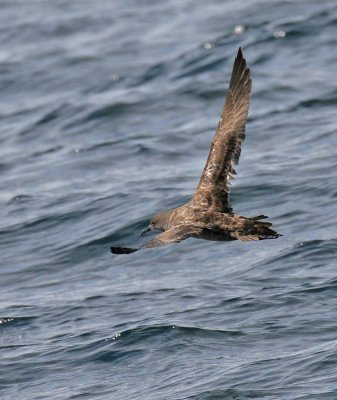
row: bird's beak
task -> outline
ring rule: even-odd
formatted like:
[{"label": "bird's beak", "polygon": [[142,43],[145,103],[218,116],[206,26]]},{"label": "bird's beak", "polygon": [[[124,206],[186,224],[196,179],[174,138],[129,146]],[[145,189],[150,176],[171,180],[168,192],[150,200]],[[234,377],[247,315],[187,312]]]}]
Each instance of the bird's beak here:
[{"label": "bird's beak", "polygon": [[146,233],[152,230],[153,229],[152,225],[150,225],[144,229],[140,232],[140,236],[142,236]]}]

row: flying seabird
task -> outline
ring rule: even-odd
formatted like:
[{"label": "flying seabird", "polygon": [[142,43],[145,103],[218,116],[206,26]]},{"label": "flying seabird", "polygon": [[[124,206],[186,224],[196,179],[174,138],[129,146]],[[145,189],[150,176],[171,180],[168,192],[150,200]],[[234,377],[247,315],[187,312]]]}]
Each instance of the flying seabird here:
[{"label": "flying seabird", "polygon": [[[229,201],[230,181],[236,173],[234,166],[238,163],[241,150],[241,145],[245,138],[245,129],[248,113],[252,82],[250,76],[250,71],[247,67],[240,47],[234,64],[226,100],[215,135],[213,139],[207,161],[197,187],[190,201],[179,207],[169,210],[160,212],[151,218],[149,226],[140,233],[143,234],[151,230],[158,230],[163,232],[143,245],[139,249],[157,247],[182,241],[190,237],[201,239],[220,241],[229,241],[233,240],[252,241],[277,238],[281,235],[271,229],[272,224],[263,220],[269,218],[263,215],[250,218],[235,214]],[[139,248],[111,247],[111,252],[117,254],[126,254],[136,252]]]}]

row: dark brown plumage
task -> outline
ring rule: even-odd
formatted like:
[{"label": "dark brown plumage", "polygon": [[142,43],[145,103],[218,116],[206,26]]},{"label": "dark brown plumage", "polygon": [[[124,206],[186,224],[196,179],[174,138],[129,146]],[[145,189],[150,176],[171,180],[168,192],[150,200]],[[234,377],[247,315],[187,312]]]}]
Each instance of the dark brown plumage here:
[{"label": "dark brown plumage", "polygon": [[[269,217],[262,215],[251,218],[241,216],[234,213],[229,201],[230,181],[236,173],[234,166],[238,163],[241,150],[241,145],[245,138],[245,127],[247,119],[252,85],[250,77],[250,72],[243,57],[240,47],[234,64],[226,100],[215,135],[212,141],[210,152],[198,185],[192,199],[187,203],[177,208],[158,213],[151,219],[150,224],[142,233],[155,229],[165,231],[145,244],[140,248],[150,248],[178,242],[190,237],[209,240],[224,241],[236,240],[247,241],[278,238],[276,237],[282,236],[270,228],[272,224],[263,220]],[[111,252],[117,254],[125,254],[134,252],[140,249],[117,247],[111,247]]]}]

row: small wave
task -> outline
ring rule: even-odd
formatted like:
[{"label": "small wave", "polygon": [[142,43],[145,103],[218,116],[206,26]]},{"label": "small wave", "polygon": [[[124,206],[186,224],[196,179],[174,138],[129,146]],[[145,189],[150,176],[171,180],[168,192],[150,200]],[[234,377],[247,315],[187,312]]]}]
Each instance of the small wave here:
[{"label": "small wave", "polygon": [[293,107],[290,111],[295,111],[300,108],[310,108],[325,107],[331,105],[333,106],[337,104],[337,91],[335,90],[331,92],[330,92],[319,98],[313,98],[301,101],[297,105]]},{"label": "small wave", "polygon": [[138,326],[132,329],[126,330],[118,334],[118,340],[124,345],[128,345],[149,339],[153,339],[156,337],[166,337],[170,336],[192,338],[192,337],[209,338],[226,338],[244,335],[242,331],[222,330],[176,325],[171,325]]},{"label": "small wave", "polygon": [[27,325],[37,317],[32,317],[25,316],[27,317],[0,317],[0,330],[2,326],[3,327],[16,325],[15,326]]},{"label": "small wave", "polygon": [[26,194],[18,194],[20,195],[16,195],[9,200],[7,204],[23,203],[31,201],[35,198],[34,197]]},{"label": "small wave", "polygon": [[4,163],[0,163],[0,172],[2,173],[7,172],[10,168],[10,166],[9,165]]},{"label": "small wave", "polygon": [[35,152],[30,155],[30,157],[34,158],[46,155],[51,153],[55,153],[63,149],[63,146],[58,145],[56,146],[52,146],[39,151]]},{"label": "small wave", "polygon": [[281,261],[283,262],[287,260],[299,260],[303,262],[309,261],[312,263],[319,262],[317,263],[322,263],[326,257],[327,260],[331,259],[331,254],[337,252],[337,239],[332,239],[330,240],[310,240],[298,243],[297,243],[289,249],[285,250],[280,255],[273,258],[268,261],[264,261],[266,265],[273,265],[273,264]]},{"label": "small wave", "polygon": [[191,60],[190,59],[185,61],[181,68],[183,71],[179,73],[175,76],[175,79],[179,79],[187,77],[191,77],[191,76],[200,74],[204,72],[208,72],[211,69],[216,68],[224,63],[224,58],[218,55],[215,57],[207,57],[203,54],[201,54]]},{"label": "small wave", "polygon": [[273,391],[262,390],[226,389],[220,390],[222,389],[206,390],[199,393],[195,395],[190,396],[181,398],[181,400],[242,400],[249,400],[253,399],[262,400],[273,400],[276,398],[272,392]]},{"label": "small wave", "polygon": [[132,112],[132,109],[138,105],[138,103],[117,102],[119,103],[117,103],[100,107],[93,111],[89,112],[89,114],[84,118],[84,122],[98,119],[108,117],[110,118],[119,117],[123,114],[128,114]]},{"label": "small wave", "polygon": [[44,115],[36,122],[36,126],[42,125],[50,122],[58,118],[61,114],[61,113],[65,108],[65,106],[60,106],[62,107],[55,108],[55,109],[48,112]]},{"label": "small wave", "polygon": [[151,66],[144,72],[130,83],[130,86],[138,86],[144,84],[153,80],[157,78],[157,79],[162,75],[166,74],[167,69],[166,65],[163,63],[158,63],[156,64]]},{"label": "small wave", "polygon": [[[149,347],[158,346],[163,345],[168,348],[177,349],[183,346],[189,346],[189,343],[195,338],[210,340],[227,340],[244,334],[240,331],[220,330],[192,327],[173,325],[159,325],[155,326],[151,326],[139,326],[116,334],[108,340],[92,343],[85,349],[81,349],[90,353],[89,360],[97,362],[111,362],[126,357],[140,356],[147,353]],[[97,350],[92,351],[93,347]]]},{"label": "small wave", "polygon": [[[129,357],[129,358],[142,356],[144,354],[148,353],[148,349],[152,347],[163,347],[171,348],[176,350],[181,347],[190,346],[191,341],[201,339],[206,340],[207,345],[214,347],[219,340],[228,340],[243,335],[242,331],[226,330],[221,330],[173,325],[161,325],[139,326],[126,330],[120,332],[109,338],[91,341],[85,344],[79,344],[75,347],[66,351],[66,352],[75,356],[76,362],[78,362],[78,357],[92,362],[112,362]],[[90,339],[91,335],[85,334],[81,334],[82,339],[86,340]],[[213,344],[208,342],[213,339]]]},{"label": "small wave", "polygon": [[9,323],[15,320],[13,319],[15,318],[12,318],[8,317],[10,318],[0,318],[0,325],[4,325]]}]

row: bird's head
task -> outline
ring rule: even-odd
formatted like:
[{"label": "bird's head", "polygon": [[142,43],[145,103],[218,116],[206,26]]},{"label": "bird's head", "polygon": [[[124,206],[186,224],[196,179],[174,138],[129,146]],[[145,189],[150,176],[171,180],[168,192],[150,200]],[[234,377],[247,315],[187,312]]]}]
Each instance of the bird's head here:
[{"label": "bird's head", "polygon": [[167,222],[170,212],[162,212],[153,216],[150,220],[148,227],[141,231],[141,235],[143,235],[148,232],[152,230],[157,230],[164,231],[166,228]]}]

